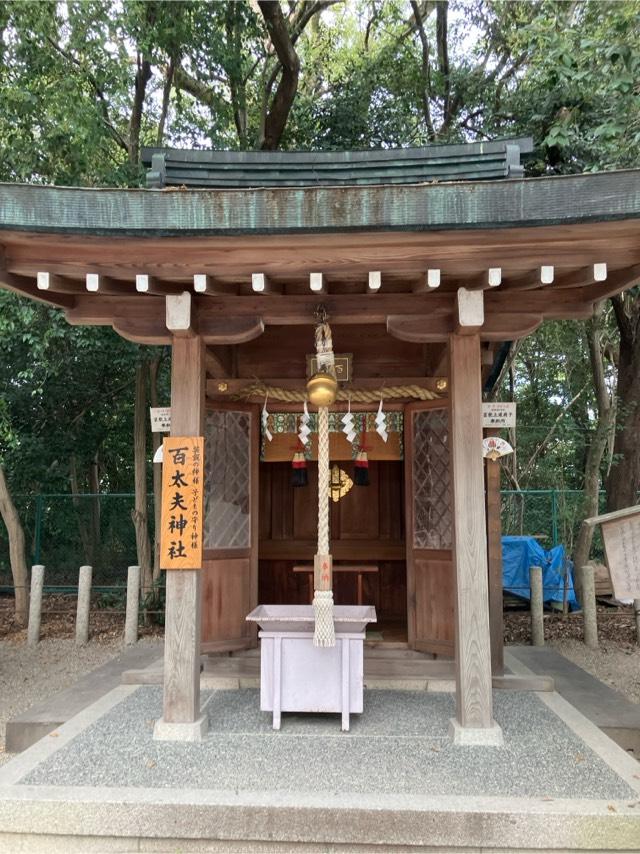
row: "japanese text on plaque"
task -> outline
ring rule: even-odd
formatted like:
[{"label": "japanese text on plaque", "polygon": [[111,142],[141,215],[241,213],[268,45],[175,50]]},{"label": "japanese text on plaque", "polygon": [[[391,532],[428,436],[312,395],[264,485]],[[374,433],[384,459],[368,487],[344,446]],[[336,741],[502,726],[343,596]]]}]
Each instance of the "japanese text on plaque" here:
[{"label": "japanese text on plaque", "polygon": [[203,437],[170,437],[163,440],[161,539],[161,553],[160,568],[165,569],[198,569],[202,567],[203,501]]}]

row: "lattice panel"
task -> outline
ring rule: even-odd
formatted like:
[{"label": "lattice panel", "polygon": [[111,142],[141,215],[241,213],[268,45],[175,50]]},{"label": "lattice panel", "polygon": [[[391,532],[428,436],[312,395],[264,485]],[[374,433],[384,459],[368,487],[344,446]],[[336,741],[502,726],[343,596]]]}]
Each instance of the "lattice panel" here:
[{"label": "lattice panel", "polygon": [[204,505],[205,522],[204,549],[250,548],[250,521],[251,421],[249,413],[232,411],[212,411],[207,413],[205,425],[205,482]]},{"label": "lattice panel", "polygon": [[448,413],[444,410],[431,410],[413,413],[413,458],[412,463],[414,498],[413,516],[414,522],[414,547],[424,549],[450,549],[452,545],[452,532],[449,437],[448,430]]}]

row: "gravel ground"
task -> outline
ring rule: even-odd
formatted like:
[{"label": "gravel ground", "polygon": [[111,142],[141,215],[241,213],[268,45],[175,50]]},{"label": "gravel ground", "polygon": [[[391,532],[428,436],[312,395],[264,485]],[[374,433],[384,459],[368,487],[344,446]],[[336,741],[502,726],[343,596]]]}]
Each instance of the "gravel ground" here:
[{"label": "gravel ground", "polygon": [[30,706],[71,686],[77,679],[116,656],[122,649],[122,639],[93,640],[85,647],[76,647],[73,638],[45,639],[35,648],[29,648],[22,642],[11,640],[0,640],[0,765],[9,760],[14,755],[5,753],[4,748],[5,729],[7,720],[27,710]]},{"label": "gravel ground", "polygon": [[608,685],[622,693],[633,702],[640,703],[640,646],[622,648],[612,641],[604,641],[598,650],[590,650],[580,640],[568,638],[548,642],[551,646],[571,661]]},{"label": "gravel ground", "polygon": [[505,731],[504,747],[454,747],[448,735],[448,721],[454,713],[455,698],[449,694],[372,690],[366,692],[365,715],[353,715],[349,733],[341,732],[339,715],[283,715],[282,729],[274,732],[270,715],[259,710],[259,691],[251,689],[213,692],[208,708],[211,729],[204,742],[197,744],[152,741],[152,721],[162,713],[162,688],[143,686],[21,779],[20,784],[200,788],[212,788],[235,791],[268,790],[270,785],[291,792],[370,793],[507,796],[545,798],[629,799],[636,793],[551,711],[539,699],[524,692],[495,692],[495,718]]}]

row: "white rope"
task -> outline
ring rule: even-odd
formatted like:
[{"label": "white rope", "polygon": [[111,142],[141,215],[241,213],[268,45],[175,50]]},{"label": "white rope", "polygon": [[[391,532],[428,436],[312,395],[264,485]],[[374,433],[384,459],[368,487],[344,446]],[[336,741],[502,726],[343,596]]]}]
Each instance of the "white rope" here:
[{"label": "white rope", "polygon": [[[329,412],[327,407],[320,407],[318,411],[318,532],[317,555],[326,558],[330,561],[329,505],[330,463]],[[335,632],[333,618],[333,594],[331,589],[314,590],[313,606],[315,622],[313,644],[319,647],[335,647]],[[333,358],[331,334],[328,324],[320,324],[316,330],[316,345],[319,369],[333,371]]]},{"label": "white rope", "polygon": [[330,551],[329,532],[329,488],[330,480],[329,457],[329,413],[327,407],[320,407],[318,411],[318,537],[317,554],[322,555],[328,555]]}]

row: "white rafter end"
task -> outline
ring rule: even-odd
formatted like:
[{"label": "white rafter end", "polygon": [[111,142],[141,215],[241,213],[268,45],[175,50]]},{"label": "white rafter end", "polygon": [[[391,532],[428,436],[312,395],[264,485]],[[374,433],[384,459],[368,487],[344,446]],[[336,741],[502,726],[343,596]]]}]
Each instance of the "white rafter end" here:
[{"label": "white rafter end", "polygon": [[100,278],[99,274],[95,273],[87,273],[85,281],[86,287],[87,292],[98,292],[100,285]]},{"label": "white rafter end", "polygon": [[546,266],[542,265],[540,269],[540,280],[542,284],[551,284],[554,280],[554,266]]},{"label": "white rafter end", "polygon": [[488,273],[488,283],[489,287],[496,287],[500,285],[502,281],[502,269],[499,267],[495,268],[489,268]]},{"label": "white rafter end", "polygon": [[257,293],[261,293],[265,292],[266,288],[266,275],[263,273],[252,273],[252,290]]},{"label": "white rafter end", "polygon": [[50,274],[47,272],[38,272],[36,281],[38,289],[43,290],[48,290],[50,287]]},{"label": "white rafter end", "polygon": [[378,291],[381,287],[381,271],[370,271],[368,277],[368,286],[369,290],[374,291]]},{"label": "white rafter end", "polygon": [[321,292],[324,286],[322,273],[310,273],[309,278],[310,289],[315,292]]},{"label": "white rafter end", "polygon": [[149,288],[149,276],[146,274],[137,274],[135,279],[136,283],[136,291],[141,292],[148,292]]},{"label": "white rafter end", "polygon": [[441,273],[440,269],[427,269],[427,288],[434,289],[440,286],[441,280]]},{"label": "white rafter end", "polygon": [[607,270],[607,263],[595,263],[593,266],[593,273],[594,281],[606,281],[608,273]]},{"label": "white rafter end", "polygon": [[209,276],[206,274],[193,274],[193,288],[196,293],[206,293],[209,289]]}]

